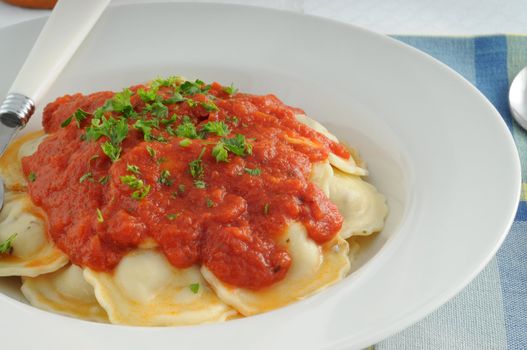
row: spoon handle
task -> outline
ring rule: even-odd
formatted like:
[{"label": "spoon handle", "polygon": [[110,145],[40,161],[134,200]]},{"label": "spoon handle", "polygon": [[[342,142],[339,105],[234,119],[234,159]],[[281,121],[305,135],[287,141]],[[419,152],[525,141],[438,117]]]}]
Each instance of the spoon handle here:
[{"label": "spoon handle", "polygon": [[51,14],[11,87],[10,92],[26,96],[38,105],[42,96],[55,80],[89,32],[108,4],[111,0],[59,0]]}]

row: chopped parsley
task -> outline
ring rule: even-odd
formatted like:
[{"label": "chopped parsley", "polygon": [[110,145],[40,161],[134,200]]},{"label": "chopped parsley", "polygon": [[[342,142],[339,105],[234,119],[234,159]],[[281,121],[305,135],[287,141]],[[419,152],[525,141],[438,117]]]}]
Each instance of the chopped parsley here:
[{"label": "chopped parsley", "polygon": [[144,198],[149,194],[151,187],[150,185],[146,185],[137,190],[132,193],[132,198],[138,200],[140,200]]},{"label": "chopped parsley", "polygon": [[154,116],[158,118],[166,118],[168,115],[168,107],[163,104],[162,102],[158,101],[157,101],[152,104],[150,104],[146,105],[143,111],[144,112],[148,112],[152,114]]},{"label": "chopped parsley", "polygon": [[87,180],[94,183],[93,174],[92,172],[88,172],[79,178],[79,183],[82,183]]},{"label": "chopped parsley", "polygon": [[35,181],[37,177],[36,173],[34,172],[30,172],[28,176],[28,180],[31,182],[35,182]]},{"label": "chopped parsley", "polygon": [[63,128],[69,125],[73,119],[75,119],[78,129],[79,127],[80,129],[81,125],[80,123],[86,119],[88,118],[89,113],[79,108],[68,118],[61,124],[62,129]]},{"label": "chopped parsley", "polygon": [[169,179],[170,175],[170,173],[167,169],[161,171],[160,176],[158,179],[158,182],[164,185],[168,186],[172,186],[173,184],[173,180]]},{"label": "chopped parsley", "polygon": [[160,123],[164,125],[165,126],[170,125],[176,122],[179,118],[179,116],[175,114],[174,114],[169,118],[160,120]]},{"label": "chopped parsley", "polygon": [[130,99],[133,94],[130,89],[126,88],[121,93],[116,93],[110,101],[110,106],[111,106],[110,110],[115,112],[122,113],[126,118],[130,117],[135,114],[135,112],[131,103]]},{"label": "chopped parsley", "polygon": [[200,180],[194,180],[194,186],[199,189],[203,189],[206,188],[206,183],[204,181]]},{"label": "chopped parsley", "polygon": [[98,181],[100,184],[105,185],[107,184],[109,180],[109,176],[108,175],[106,176],[101,177]]},{"label": "chopped parsley", "polygon": [[17,233],[15,233],[8,237],[7,239],[0,243],[0,254],[9,254],[11,253],[13,248],[12,246],[13,242],[17,236]]},{"label": "chopped parsley", "polygon": [[107,141],[101,145],[104,154],[105,154],[114,162],[118,160],[120,156],[121,151],[121,147],[117,146],[116,146],[110,142]]},{"label": "chopped parsley", "polygon": [[127,171],[129,171],[130,172],[138,175],[141,174],[139,167],[135,165],[127,164]]},{"label": "chopped parsley", "polygon": [[198,283],[193,283],[189,285],[189,289],[190,289],[192,293],[196,294],[198,293],[200,288],[200,284]]},{"label": "chopped parsley", "polygon": [[138,130],[142,132],[144,136],[144,140],[149,142],[150,141],[154,140],[155,138],[152,134],[152,129],[155,128],[159,128],[159,121],[155,119],[150,120],[140,119],[134,123],[133,127]]},{"label": "chopped parsley", "polygon": [[231,122],[232,123],[236,126],[238,126],[239,122],[239,119],[235,116],[228,116],[226,119],[227,122]]},{"label": "chopped parsley", "polygon": [[252,144],[248,143],[244,135],[238,134],[234,137],[230,138],[222,138],[214,147],[211,154],[215,157],[217,162],[223,161],[224,162],[228,162],[228,152],[232,153],[239,156],[244,156],[252,154]]},{"label": "chopped parsley", "polygon": [[244,168],[244,171],[250,175],[255,176],[257,176],[261,174],[261,170],[258,168],[252,169],[248,168]]},{"label": "chopped parsley", "polygon": [[189,106],[189,107],[193,108],[197,106],[198,104],[197,102],[192,99],[188,98],[187,97],[186,101]]},{"label": "chopped parsley", "polygon": [[175,131],[176,136],[186,138],[194,139],[198,138],[198,136],[195,125],[191,122],[189,117],[185,116],[183,119],[183,122],[179,125]]},{"label": "chopped parsley", "polygon": [[215,203],[209,198],[206,199],[206,204],[208,208],[212,208],[213,207]]},{"label": "chopped parsley", "polygon": [[194,82],[190,81],[186,81],[182,83],[179,87],[179,92],[184,95],[188,95],[191,96],[200,93],[204,94],[208,92],[210,90],[211,86],[206,84],[202,81],[198,79],[197,78]]},{"label": "chopped parsley", "polygon": [[209,112],[215,111],[219,111],[219,108],[212,102],[201,102],[200,105],[202,107]]},{"label": "chopped parsley", "polygon": [[184,184],[179,184],[178,186],[178,190],[181,194],[185,193],[185,190],[186,188]]},{"label": "chopped parsley", "polygon": [[231,82],[231,85],[226,87],[223,87],[223,91],[229,95],[230,97],[238,92],[238,89],[234,87],[234,86]]},{"label": "chopped parsley", "polygon": [[132,198],[138,200],[142,199],[146,197],[150,191],[151,186],[149,185],[145,185],[143,181],[139,179],[134,175],[127,175],[125,176],[121,176],[120,179],[122,183],[128,185],[128,187],[135,191],[132,194]]},{"label": "chopped parsley", "polygon": [[192,177],[196,179],[200,179],[203,177],[204,173],[204,168],[202,162],[202,157],[207,147],[203,147],[197,159],[194,160],[189,163],[189,170]]},{"label": "chopped parsley", "polygon": [[146,90],[140,87],[137,91],[137,95],[140,97],[143,102],[148,103],[155,101],[156,101],[157,97],[158,97],[156,88],[151,88]]},{"label": "chopped parsley", "polygon": [[167,214],[166,216],[168,220],[172,220],[171,221],[176,219],[179,215],[180,214],[174,213],[169,213],[171,214]]},{"label": "chopped parsley", "polygon": [[212,150],[212,154],[215,158],[217,162],[223,161],[224,162],[228,162],[228,152],[223,142],[219,141],[213,148]]},{"label": "chopped parsley", "polygon": [[179,143],[180,146],[183,147],[187,147],[193,142],[190,139],[186,138],[182,140]]},{"label": "chopped parsley", "polygon": [[174,94],[170,97],[162,101],[165,104],[173,104],[181,102],[184,102],[186,99],[180,93],[176,92],[174,92]]},{"label": "chopped parsley", "polygon": [[97,217],[97,221],[100,223],[104,222],[104,218],[102,213],[100,209],[98,208],[96,209]]},{"label": "chopped parsley", "polygon": [[122,142],[128,135],[128,125],[126,119],[109,117],[109,118],[102,117],[99,119],[95,118],[91,120],[91,125],[86,130],[86,139],[89,140],[96,141],[103,136],[107,137],[109,140],[102,144],[101,147],[104,153],[114,162],[119,158],[121,152],[121,148],[120,146]]},{"label": "chopped parsley", "polygon": [[147,145],[146,148],[147,151],[149,155],[153,158],[157,157],[156,156],[156,151],[151,147]]},{"label": "chopped parsley", "polygon": [[215,133],[218,136],[225,136],[229,134],[230,130],[228,126],[222,121],[213,121],[203,124],[202,129],[203,132],[211,133]]}]

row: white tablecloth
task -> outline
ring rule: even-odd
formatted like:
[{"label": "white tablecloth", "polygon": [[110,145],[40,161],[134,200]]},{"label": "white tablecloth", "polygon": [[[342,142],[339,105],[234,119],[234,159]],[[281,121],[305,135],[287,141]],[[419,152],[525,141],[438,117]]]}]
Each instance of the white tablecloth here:
[{"label": "white tablecloth", "polygon": [[[378,32],[392,34],[421,34],[454,35],[503,33],[516,34],[527,34],[527,0],[521,0],[244,0],[210,0],[206,2],[223,2],[254,5],[286,9],[330,18],[357,25]],[[45,15],[50,11],[21,9],[4,3],[0,1],[0,28],[8,25]],[[138,2],[146,2],[150,0],[112,0],[115,5]]]}]

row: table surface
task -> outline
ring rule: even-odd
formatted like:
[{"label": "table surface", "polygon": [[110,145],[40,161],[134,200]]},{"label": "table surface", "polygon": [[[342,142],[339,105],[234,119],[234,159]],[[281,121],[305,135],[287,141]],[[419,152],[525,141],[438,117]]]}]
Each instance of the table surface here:
[{"label": "table surface", "polygon": [[[220,2],[248,4],[291,10],[330,18],[357,25],[377,32],[394,34],[464,35],[505,33],[514,34],[527,34],[527,21],[525,0],[226,0],[208,0],[205,2]],[[14,7],[4,3],[0,0],[0,27],[6,26],[23,21],[46,15],[50,12],[43,10],[31,10]],[[111,0],[115,4],[149,2],[149,0]],[[154,2],[160,2],[163,0],[150,0]]]}]

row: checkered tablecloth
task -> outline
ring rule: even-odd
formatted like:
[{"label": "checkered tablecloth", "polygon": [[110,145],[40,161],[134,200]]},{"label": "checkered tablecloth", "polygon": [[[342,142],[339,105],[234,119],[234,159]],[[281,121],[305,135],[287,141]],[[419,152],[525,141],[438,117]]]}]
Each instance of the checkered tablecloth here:
[{"label": "checkered tablecloth", "polygon": [[429,54],[446,64],[458,72],[478,88],[495,106],[507,124],[516,142],[522,163],[522,178],[523,188],[521,200],[513,226],[502,247],[483,271],[461,293],[428,317],[396,335],[372,347],[379,350],[408,349],[517,349],[527,350],[527,170],[527,133],[513,121],[508,106],[508,88],[513,78],[527,63],[527,36],[496,35],[498,36],[449,37],[396,36],[396,38]]}]

